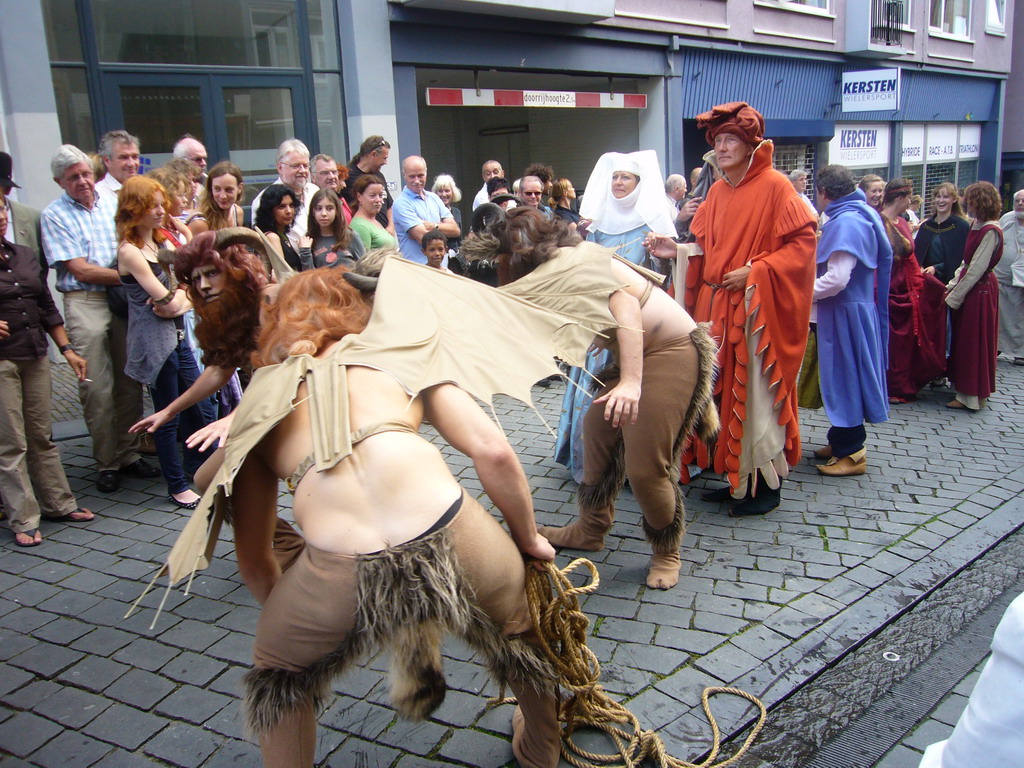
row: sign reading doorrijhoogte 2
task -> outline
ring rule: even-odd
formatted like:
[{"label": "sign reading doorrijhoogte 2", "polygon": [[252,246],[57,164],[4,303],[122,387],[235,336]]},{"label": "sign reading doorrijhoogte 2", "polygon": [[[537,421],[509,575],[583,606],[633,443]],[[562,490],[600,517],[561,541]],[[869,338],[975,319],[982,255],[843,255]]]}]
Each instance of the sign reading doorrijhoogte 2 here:
[{"label": "sign reading doorrijhoogte 2", "polygon": [[900,68],[890,68],[875,70],[847,72],[842,73],[841,96],[842,112],[885,111],[894,111],[899,109],[900,98],[901,72]]}]

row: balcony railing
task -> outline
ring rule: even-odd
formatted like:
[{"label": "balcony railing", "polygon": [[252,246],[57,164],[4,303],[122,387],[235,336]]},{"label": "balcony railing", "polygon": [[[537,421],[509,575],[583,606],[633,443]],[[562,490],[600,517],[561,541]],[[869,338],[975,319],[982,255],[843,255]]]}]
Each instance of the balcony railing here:
[{"label": "balcony railing", "polygon": [[871,43],[878,45],[901,47],[902,43],[902,28],[906,21],[906,9],[905,0],[871,0],[870,37]]}]

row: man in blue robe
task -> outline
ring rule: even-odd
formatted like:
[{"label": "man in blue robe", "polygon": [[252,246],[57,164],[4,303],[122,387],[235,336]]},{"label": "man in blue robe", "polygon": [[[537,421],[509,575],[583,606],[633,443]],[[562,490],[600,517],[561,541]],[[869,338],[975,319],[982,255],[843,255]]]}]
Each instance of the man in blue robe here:
[{"label": "man in blue robe", "polygon": [[832,164],[819,171],[817,182],[818,204],[827,217],[817,248],[817,277],[814,284],[821,394],[827,415],[832,425],[828,433],[828,446],[814,454],[829,461],[817,467],[820,473],[832,476],[860,475],[866,473],[865,422],[880,423],[888,420],[886,373],[888,365],[888,293],[893,252],[879,214],[868,205],[864,194],[856,186],[849,168]]}]

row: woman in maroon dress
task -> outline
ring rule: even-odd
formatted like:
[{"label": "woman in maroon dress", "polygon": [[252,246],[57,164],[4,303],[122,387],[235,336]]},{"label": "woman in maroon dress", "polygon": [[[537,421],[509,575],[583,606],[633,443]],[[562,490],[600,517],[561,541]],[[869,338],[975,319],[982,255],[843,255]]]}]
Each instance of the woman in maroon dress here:
[{"label": "woman in maroon dress", "polygon": [[910,204],[913,191],[912,182],[898,177],[885,186],[881,214],[893,251],[893,265],[890,278],[889,305],[890,332],[887,380],[890,403],[904,403],[912,401],[924,386],[945,373],[946,311],[944,301],[945,285],[932,275],[923,273],[915,256],[913,238],[907,220],[902,217]]},{"label": "woman in maroon dress", "polygon": [[996,279],[992,271],[1002,256],[1003,236],[998,221],[1002,208],[1001,198],[995,187],[988,182],[978,182],[966,188],[963,199],[966,209],[974,220],[967,238],[963,263],[947,286],[946,304],[951,308],[952,348],[947,371],[957,395],[946,407],[974,411],[983,407],[995,387],[998,322],[998,291]]}]

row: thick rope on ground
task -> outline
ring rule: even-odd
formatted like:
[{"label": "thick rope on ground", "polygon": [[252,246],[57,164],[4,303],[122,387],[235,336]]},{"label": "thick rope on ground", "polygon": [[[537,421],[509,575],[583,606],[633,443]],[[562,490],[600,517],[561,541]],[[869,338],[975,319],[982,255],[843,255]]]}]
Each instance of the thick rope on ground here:
[{"label": "thick rope on ground", "polygon": [[[577,558],[562,570],[549,562],[544,572],[534,568],[527,568],[527,594],[533,622],[545,653],[559,673],[559,685],[570,695],[560,703],[559,718],[563,723],[562,756],[576,768],[635,768],[648,759],[661,768],[722,768],[736,762],[745,754],[764,725],[767,714],[765,706],[753,695],[733,687],[709,687],[702,692],[702,706],[713,732],[713,746],[706,759],[698,764],[683,761],[666,753],[664,744],[656,732],[643,730],[637,718],[624,706],[611,699],[600,684],[600,664],[586,642],[589,621],[580,609],[578,597],[595,591],[601,582],[595,564],[584,558]],[[731,694],[747,699],[759,709],[759,719],[735,755],[719,763],[715,763],[721,748],[721,732],[710,707],[709,699],[716,694]],[[617,753],[602,754],[587,751],[575,744],[571,736],[581,726],[604,731],[616,745]],[[590,581],[579,588],[573,585],[568,576],[581,565],[590,571]]]}]

